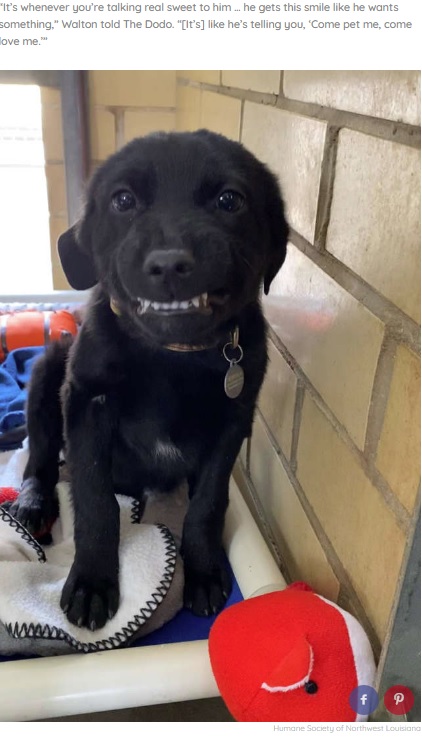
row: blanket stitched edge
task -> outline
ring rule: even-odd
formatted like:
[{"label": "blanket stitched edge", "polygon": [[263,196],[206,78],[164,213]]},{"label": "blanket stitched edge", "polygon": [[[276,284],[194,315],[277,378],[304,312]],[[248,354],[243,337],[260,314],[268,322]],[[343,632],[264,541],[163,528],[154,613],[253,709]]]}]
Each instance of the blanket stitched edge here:
[{"label": "blanket stitched edge", "polygon": [[[165,542],[165,561],[162,579],[143,607],[128,621],[127,625],[110,637],[93,642],[82,642],[76,639],[62,629],[53,626],[36,623],[7,623],[3,624],[9,636],[17,639],[25,637],[64,641],[76,651],[85,653],[109,650],[125,645],[132,637],[136,637],[140,628],[150,617],[164,599],[171,585],[175,571],[177,552],[176,544],[172,534],[168,528],[162,524],[155,524]],[[40,563],[46,562],[46,556],[42,547],[20,523],[0,505],[0,518],[6,523],[16,530],[17,534],[37,552],[38,559]],[[132,523],[139,523],[140,506],[137,500],[133,500],[131,517]]]}]

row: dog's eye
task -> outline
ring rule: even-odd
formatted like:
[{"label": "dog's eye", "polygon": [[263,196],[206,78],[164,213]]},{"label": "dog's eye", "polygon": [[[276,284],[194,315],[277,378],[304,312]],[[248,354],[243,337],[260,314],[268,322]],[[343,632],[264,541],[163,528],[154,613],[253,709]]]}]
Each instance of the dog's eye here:
[{"label": "dog's eye", "polygon": [[112,200],[112,204],[114,208],[120,212],[124,212],[132,209],[136,207],[136,202],[135,198],[131,192],[125,190],[121,190],[113,195]]},{"label": "dog's eye", "polygon": [[231,213],[239,211],[242,207],[244,203],[244,199],[241,194],[233,190],[227,190],[220,194],[218,197],[216,205],[219,210],[223,210]]}]

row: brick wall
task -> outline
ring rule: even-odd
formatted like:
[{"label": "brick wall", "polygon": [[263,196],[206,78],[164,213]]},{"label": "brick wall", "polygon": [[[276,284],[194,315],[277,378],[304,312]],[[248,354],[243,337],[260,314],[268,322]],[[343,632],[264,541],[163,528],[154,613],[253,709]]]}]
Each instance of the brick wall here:
[{"label": "brick wall", "polygon": [[289,579],[305,579],[319,591],[356,614],[365,626],[377,652],[386,640],[419,504],[420,333],[419,326],[420,278],[419,172],[420,120],[419,76],[416,72],[182,71],[178,73],[176,124],[179,130],[206,126],[244,143],[280,177],[292,230],[287,260],[263,304],[270,328],[270,361],[251,440],[244,445],[236,474]]}]

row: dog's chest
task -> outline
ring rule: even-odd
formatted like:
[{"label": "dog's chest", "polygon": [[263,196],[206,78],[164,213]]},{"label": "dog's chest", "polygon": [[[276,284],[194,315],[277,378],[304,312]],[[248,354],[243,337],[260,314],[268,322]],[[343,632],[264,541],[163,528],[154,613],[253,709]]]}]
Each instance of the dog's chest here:
[{"label": "dog's chest", "polygon": [[129,374],[118,395],[118,409],[117,420],[119,447],[125,448],[138,458],[139,462],[151,469],[156,468],[163,468],[178,474],[181,468],[187,465],[208,445],[224,424],[224,394],[219,380],[208,373],[192,372],[170,372],[167,367],[152,366]]}]

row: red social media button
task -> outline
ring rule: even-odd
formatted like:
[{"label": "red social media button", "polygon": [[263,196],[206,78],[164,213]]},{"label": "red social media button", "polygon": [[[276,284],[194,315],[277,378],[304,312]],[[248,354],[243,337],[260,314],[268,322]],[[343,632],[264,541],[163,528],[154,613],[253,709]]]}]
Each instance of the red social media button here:
[{"label": "red social media button", "polygon": [[408,687],[401,685],[395,685],[387,690],[384,696],[384,703],[387,710],[394,715],[403,715],[408,713],[412,709],[414,702],[414,696],[412,692]]}]

